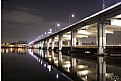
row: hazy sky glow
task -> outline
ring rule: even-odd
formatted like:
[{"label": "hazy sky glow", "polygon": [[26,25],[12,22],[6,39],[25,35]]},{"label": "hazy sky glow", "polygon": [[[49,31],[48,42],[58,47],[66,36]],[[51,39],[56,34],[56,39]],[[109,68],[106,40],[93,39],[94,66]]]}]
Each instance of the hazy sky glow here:
[{"label": "hazy sky glow", "polygon": [[[62,28],[68,25],[69,21],[69,15],[73,13],[76,13],[75,21],[81,20],[83,18],[101,10],[102,0],[2,0],[2,42],[14,42],[20,40],[31,41],[35,39],[42,34],[43,34],[49,30],[51,28],[54,30],[56,24],[59,23],[62,25],[60,27]],[[107,7],[120,1],[121,0],[105,0],[106,6]]]}]

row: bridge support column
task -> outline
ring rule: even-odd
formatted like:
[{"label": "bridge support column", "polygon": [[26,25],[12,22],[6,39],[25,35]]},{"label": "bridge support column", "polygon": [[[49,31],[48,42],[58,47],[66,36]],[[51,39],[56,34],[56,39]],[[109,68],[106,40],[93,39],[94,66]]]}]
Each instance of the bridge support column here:
[{"label": "bridge support column", "polygon": [[52,38],[52,48],[50,49],[54,50],[54,38]]},{"label": "bridge support column", "polygon": [[99,54],[103,54],[105,49],[106,43],[106,38],[105,27],[105,23],[103,22],[99,22],[98,25],[98,31],[97,35],[98,39],[98,52]]},{"label": "bridge support column", "polygon": [[49,40],[47,40],[47,50],[49,50],[49,46],[50,46]]},{"label": "bridge support column", "polygon": [[59,51],[62,50],[63,43],[62,39],[62,35],[63,34],[59,35]]},{"label": "bridge support column", "polygon": [[62,65],[62,53],[63,52],[59,51],[58,60],[58,65],[61,69]]},{"label": "bridge support column", "polygon": [[71,33],[71,50],[72,48],[72,47],[76,46],[76,41],[77,43],[76,36],[77,31],[76,30],[72,30]]},{"label": "bridge support column", "polygon": [[97,76],[98,81],[106,81],[106,63],[104,61],[104,57],[99,55],[105,55],[104,50],[105,50],[106,42],[106,37],[105,28],[105,24],[104,20],[98,23],[98,34],[97,32],[98,40],[98,56],[99,54],[98,59],[98,78]]}]

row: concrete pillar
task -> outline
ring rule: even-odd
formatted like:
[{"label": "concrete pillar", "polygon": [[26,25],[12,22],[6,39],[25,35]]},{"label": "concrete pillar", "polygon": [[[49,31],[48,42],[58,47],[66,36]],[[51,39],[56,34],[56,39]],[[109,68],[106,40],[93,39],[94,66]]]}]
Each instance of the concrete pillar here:
[{"label": "concrete pillar", "polygon": [[49,50],[50,43],[48,39],[47,44],[47,50]]},{"label": "concrete pillar", "polygon": [[[103,20],[99,22],[98,23],[98,24],[97,28],[98,26],[97,30],[98,29],[97,33],[98,43],[98,55],[104,55],[105,53],[104,52],[106,45],[106,39],[105,26],[106,25],[104,20]],[[99,81],[106,81],[106,74],[105,76],[106,72],[106,64],[104,60],[104,57],[103,56],[99,56],[98,59],[98,78],[97,76],[98,80]]]},{"label": "concrete pillar", "polygon": [[76,41],[77,43],[76,36],[77,31],[76,30],[72,30],[71,33],[71,47],[77,46],[76,45]]},{"label": "concrete pillar", "polygon": [[104,61],[104,57],[98,57],[98,78],[97,76],[98,81],[106,81],[106,62]]},{"label": "concrete pillar", "polygon": [[59,37],[59,50],[62,50],[63,43],[62,38],[62,34],[60,34]]},{"label": "concrete pillar", "polygon": [[63,52],[59,51],[58,60],[58,66],[61,67],[62,67],[62,53]]},{"label": "concrete pillar", "polygon": [[76,74],[77,72],[76,66],[77,62],[76,64],[76,58],[71,57],[71,72],[72,74]]},{"label": "concrete pillar", "polygon": [[52,50],[54,50],[54,36],[52,39]]},{"label": "concrete pillar", "polygon": [[106,36],[105,29],[105,25],[104,21],[102,21],[98,23],[98,30],[97,34],[98,42],[98,53],[100,54],[104,53],[104,51],[106,44]]}]

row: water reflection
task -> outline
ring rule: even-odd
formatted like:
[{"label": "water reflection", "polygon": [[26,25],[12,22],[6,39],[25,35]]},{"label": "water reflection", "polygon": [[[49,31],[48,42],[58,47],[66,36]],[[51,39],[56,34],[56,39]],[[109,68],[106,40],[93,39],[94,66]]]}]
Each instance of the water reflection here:
[{"label": "water reflection", "polygon": [[[121,68],[117,68],[111,67],[108,65],[106,65],[105,57],[101,57],[99,56],[97,60],[97,62],[92,61],[88,59],[89,60],[85,59],[84,59],[80,57],[80,59],[78,58],[79,59],[72,57],[72,56],[74,55],[70,54],[71,56],[62,55],[62,52],[58,51],[60,52],[56,53],[53,51],[49,52],[48,50],[44,52],[46,60],[47,60],[51,63],[53,63],[58,67],[62,69],[63,69],[71,74],[71,75],[76,76],[81,79],[85,81],[121,81],[121,77],[120,79],[121,73],[120,74]],[[39,52],[38,51],[38,55],[42,55],[40,54],[39,53],[41,52]],[[108,69],[107,71],[105,70]],[[37,51],[36,52],[37,54]]]},{"label": "water reflection", "polygon": [[[29,52],[29,53],[32,57],[35,58],[36,60],[39,61],[42,66],[48,70],[48,72],[50,72],[53,73],[56,79],[59,80],[59,77],[61,77],[60,79],[62,78],[62,75],[59,74],[60,72],[59,73],[58,70],[51,66],[50,64],[49,64],[42,59],[40,59],[40,56],[42,55],[38,53],[42,53],[40,51],[37,51],[37,50],[31,50],[30,48],[28,52]],[[49,52],[49,51],[46,51],[45,53],[42,54],[45,54],[45,57],[42,57],[46,60],[48,59],[48,61],[52,62],[52,60],[49,60],[49,58],[52,58],[50,56],[52,56],[53,58],[56,58],[54,57],[54,54],[51,54],[55,52]],[[63,75],[64,77],[66,77],[67,79],[66,81],[74,81],[67,77],[67,76]],[[38,57],[37,55],[41,55]],[[56,59],[53,59],[55,61]],[[36,54],[38,54],[36,55]],[[62,81],[63,81],[63,80]]]},{"label": "water reflection", "polygon": [[1,53],[5,54],[6,52],[6,54],[11,53],[12,53],[25,54],[26,54],[27,50],[24,48],[1,48]]}]

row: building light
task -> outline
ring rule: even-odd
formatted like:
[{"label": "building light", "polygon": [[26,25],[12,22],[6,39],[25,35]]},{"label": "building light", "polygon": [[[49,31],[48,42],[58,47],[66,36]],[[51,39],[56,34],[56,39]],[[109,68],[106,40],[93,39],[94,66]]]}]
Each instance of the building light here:
[{"label": "building light", "polygon": [[120,26],[121,26],[121,20],[117,19],[111,19],[111,25]]}]

